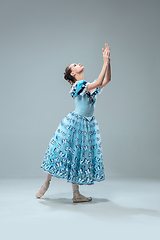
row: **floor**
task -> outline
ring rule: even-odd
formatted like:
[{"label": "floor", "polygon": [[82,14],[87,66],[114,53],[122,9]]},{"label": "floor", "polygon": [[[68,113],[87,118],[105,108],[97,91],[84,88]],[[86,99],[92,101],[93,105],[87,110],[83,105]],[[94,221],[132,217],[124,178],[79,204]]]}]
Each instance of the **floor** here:
[{"label": "floor", "polygon": [[160,179],[117,177],[106,177],[106,180],[102,182],[95,182],[95,184],[90,186],[80,186],[81,193],[87,196],[92,196],[93,201],[86,203],[72,203],[72,189],[71,184],[64,179],[53,178],[50,187],[46,193],[41,199],[37,199],[35,195],[37,191],[42,184],[44,180],[43,178],[0,178],[0,195],[0,239],[6,240],[33,239],[39,240],[40,239],[85,239],[107,239],[112,240],[119,239],[125,240],[154,239],[152,240],[160,239]]}]

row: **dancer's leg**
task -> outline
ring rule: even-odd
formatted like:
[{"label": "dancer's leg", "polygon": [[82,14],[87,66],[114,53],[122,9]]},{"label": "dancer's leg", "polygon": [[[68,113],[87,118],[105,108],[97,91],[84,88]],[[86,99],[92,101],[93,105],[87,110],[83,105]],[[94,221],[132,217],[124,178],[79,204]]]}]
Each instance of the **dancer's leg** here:
[{"label": "dancer's leg", "polygon": [[79,189],[79,185],[77,184],[72,183],[73,195],[73,199],[72,199],[74,203],[79,202],[87,202],[92,200],[92,198],[90,197],[85,197],[85,196],[80,194]]},{"label": "dancer's leg", "polygon": [[38,191],[36,195],[37,198],[41,198],[45,193],[48,189],[49,187],[52,175],[51,174],[47,174],[46,179],[44,183]]}]

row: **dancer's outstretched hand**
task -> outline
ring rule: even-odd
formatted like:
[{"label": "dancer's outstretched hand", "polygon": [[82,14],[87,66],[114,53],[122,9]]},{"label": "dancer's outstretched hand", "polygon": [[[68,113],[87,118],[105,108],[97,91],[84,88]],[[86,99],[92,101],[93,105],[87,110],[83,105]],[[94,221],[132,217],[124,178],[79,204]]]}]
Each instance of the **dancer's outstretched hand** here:
[{"label": "dancer's outstretched hand", "polygon": [[103,59],[104,63],[108,63],[107,64],[109,63],[110,51],[110,46],[109,48],[108,44],[105,43],[105,48],[106,49],[102,48],[103,55]]},{"label": "dancer's outstretched hand", "polygon": [[102,51],[105,51],[109,54],[110,57],[110,49],[109,45],[105,43],[105,50],[102,48]]}]

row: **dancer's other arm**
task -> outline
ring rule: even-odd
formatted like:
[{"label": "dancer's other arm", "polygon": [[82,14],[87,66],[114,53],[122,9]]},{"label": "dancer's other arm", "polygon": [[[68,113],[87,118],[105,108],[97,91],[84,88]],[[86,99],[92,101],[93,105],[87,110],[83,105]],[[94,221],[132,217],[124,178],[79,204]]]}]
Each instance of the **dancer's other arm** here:
[{"label": "dancer's other arm", "polygon": [[103,81],[100,87],[101,88],[102,88],[106,85],[111,81],[111,67],[110,60],[109,58],[109,63],[108,63],[106,76]]},{"label": "dancer's other arm", "polygon": [[93,83],[88,84],[86,91],[90,91],[98,87],[101,87],[102,85],[102,83],[104,79],[106,71],[109,61],[110,52],[110,48],[109,48],[108,44],[105,44],[105,51],[102,47],[103,57],[103,61],[104,61],[102,69],[100,74],[96,82],[91,82]]}]

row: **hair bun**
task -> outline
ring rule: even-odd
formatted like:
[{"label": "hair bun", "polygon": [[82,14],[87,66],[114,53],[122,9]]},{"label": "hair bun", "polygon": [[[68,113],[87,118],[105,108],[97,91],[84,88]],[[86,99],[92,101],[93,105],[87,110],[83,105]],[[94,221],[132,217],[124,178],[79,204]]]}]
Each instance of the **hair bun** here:
[{"label": "hair bun", "polygon": [[76,80],[71,74],[71,69],[69,64],[68,68],[67,66],[64,73],[64,79],[67,80],[72,86],[76,81]]}]

